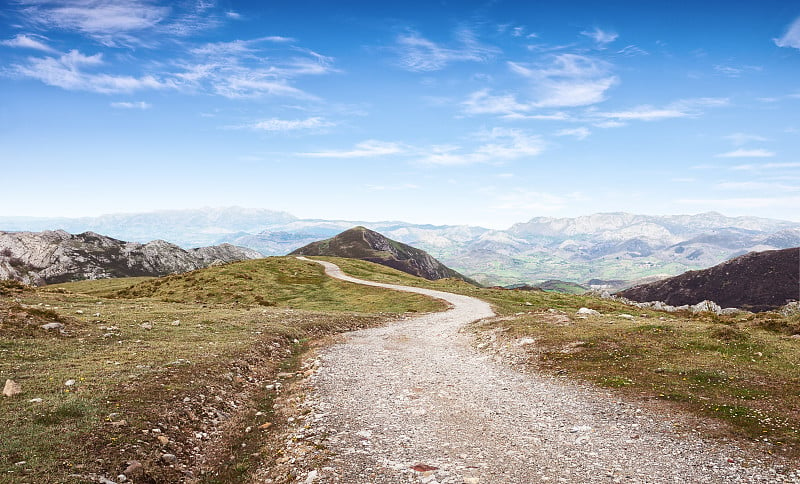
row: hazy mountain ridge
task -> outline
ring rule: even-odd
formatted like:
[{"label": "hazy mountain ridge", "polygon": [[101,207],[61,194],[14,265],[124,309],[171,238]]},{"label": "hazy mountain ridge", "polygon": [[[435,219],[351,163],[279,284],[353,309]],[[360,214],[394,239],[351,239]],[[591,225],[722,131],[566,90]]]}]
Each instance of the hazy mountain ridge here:
[{"label": "hazy mountain ridge", "polygon": [[[397,221],[368,222],[339,220],[299,219],[287,213],[231,207],[222,209],[156,212],[148,214],[114,215],[91,219],[48,219],[67,221],[80,232],[102,225],[104,234],[128,240],[166,239],[183,247],[228,243],[257,250],[265,255],[283,255],[310,243],[331,237],[358,224],[390,238],[422,249],[449,267],[484,284],[499,285],[540,282],[555,279],[586,284],[591,279],[630,281],[646,277],[669,277],[686,271],[707,268],[746,252],[779,249],[800,246],[800,223],[752,217],[729,217],[713,212],[693,215],[650,216],[625,213],[604,213],[572,218],[535,217],[527,222],[515,224],[507,230],[493,230],[481,227],[415,224]],[[12,228],[25,227],[25,218],[13,218]],[[8,229],[9,218],[0,218],[0,229]],[[29,223],[39,226],[47,222],[37,219]],[[62,228],[52,225],[46,228]]]},{"label": "hazy mountain ridge", "polygon": [[194,270],[220,262],[224,263],[260,257],[259,252],[228,244],[186,250],[163,240],[156,240],[143,244],[123,241],[91,232],[74,235],[62,230],[38,232],[0,232],[0,279],[14,279],[33,285],[66,282],[77,280],[137,276],[158,276]]},{"label": "hazy mountain ridge", "polygon": [[446,278],[456,278],[467,280],[464,276],[444,265],[425,251],[388,238],[380,233],[368,229],[362,226],[358,226],[343,232],[331,238],[309,244],[294,251],[289,255],[327,256],[351,258],[364,260],[388,266],[416,276],[431,280],[436,280]]}]

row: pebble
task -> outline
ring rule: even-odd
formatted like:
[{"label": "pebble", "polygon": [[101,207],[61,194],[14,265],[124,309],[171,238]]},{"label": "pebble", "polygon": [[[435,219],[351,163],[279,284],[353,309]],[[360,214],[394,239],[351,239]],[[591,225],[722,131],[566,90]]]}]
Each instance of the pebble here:
[{"label": "pebble", "polygon": [[72,379],[69,379],[65,381],[64,385],[68,387],[71,387],[75,385],[76,384],[76,380]]},{"label": "pebble", "polygon": [[177,458],[174,454],[166,453],[161,455],[161,459],[164,463],[169,464],[173,464],[177,462]]}]

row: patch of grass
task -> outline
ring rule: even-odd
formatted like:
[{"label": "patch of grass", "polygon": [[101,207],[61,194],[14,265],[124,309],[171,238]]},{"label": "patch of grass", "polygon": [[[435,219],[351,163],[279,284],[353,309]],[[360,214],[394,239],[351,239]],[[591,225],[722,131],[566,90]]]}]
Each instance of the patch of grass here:
[{"label": "patch of grass", "polygon": [[146,281],[116,291],[115,296],[123,298],[151,298],[169,302],[195,302],[205,304],[231,304],[248,306],[279,307],[326,311],[382,312],[396,313],[437,311],[446,308],[445,303],[424,296],[353,284],[332,279],[326,276],[322,267],[316,263],[298,260],[293,257],[272,257],[263,259],[239,262]]}]

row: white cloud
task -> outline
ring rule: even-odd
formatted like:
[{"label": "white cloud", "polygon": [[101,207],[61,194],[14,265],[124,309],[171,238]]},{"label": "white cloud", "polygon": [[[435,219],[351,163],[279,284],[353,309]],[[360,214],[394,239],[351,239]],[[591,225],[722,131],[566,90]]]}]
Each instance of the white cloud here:
[{"label": "white cloud", "polygon": [[695,117],[699,116],[703,114],[702,108],[709,107],[719,107],[728,105],[729,101],[725,98],[694,98],[676,101],[666,106],[659,108],[647,105],[638,106],[628,110],[608,112],[591,111],[589,115],[593,117],[623,121],[631,120],[652,121],[674,118]]},{"label": "white cloud", "polygon": [[508,62],[509,68],[514,72],[530,80],[532,89],[537,100],[533,105],[537,107],[571,107],[591,105],[604,101],[606,91],[618,82],[618,77],[609,74],[611,65],[604,61],[586,56],[574,54],[560,54],[552,57],[552,62],[546,65],[528,66],[519,63]]},{"label": "white cloud", "polygon": [[592,31],[584,31],[580,34],[590,38],[594,40],[596,44],[600,47],[604,47],[608,44],[614,42],[618,37],[617,32],[605,31],[599,28],[596,28]]},{"label": "white cloud", "polygon": [[150,75],[140,77],[87,72],[83,69],[96,67],[103,64],[102,54],[86,56],[75,49],[58,57],[29,58],[27,64],[12,66],[11,71],[15,74],[39,80],[46,84],[63,88],[69,90],[76,90],[100,93],[111,93],[130,92],[143,89],[160,89],[173,86],[168,82],[164,82]]},{"label": "white cloud", "polygon": [[754,141],[759,142],[764,142],[769,140],[762,136],[744,133],[734,133],[723,138],[731,140],[734,146],[741,146],[750,142]]},{"label": "white cloud", "polygon": [[254,98],[266,96],[282,96],[303,99],[316,99],[316,97],[299,89],[293,85],[295,79],[302,76],[321,75],[336,72],[332,58],[307,49],[296,47],[288,47],[289,56],[276,55],[271,48],[267,56],[262,43],[279,44],[289,42],[293,39],[281,37],[263,37],[250,40],[239,40],[206,44],[191,51],[194,56],[192,60],[179,63],[183,71],[173,74],[177,84],[188,89],[207,90],[231,99]]},{"label": "white cloud", "polygon": [[318,129],[335,126],[335,123],[326,120],[320,117],[311,117],[303,120],[288,120],[273,118],[260,121],[247,126],[247,128],[259,131],[276,132],[284,132],[302,130]]},{"label": "white cloud", "polygon": [[57,53],[57,51],[43,42],[41,39],[47,39],[40,36],[34,35],[18,34],[13,38],[8,40],[0,41],[0,45],[12,47],[23,48],[38,50],[49,53]]},{"label": "white cloud", "polygon": [[149,109],[153,106],[151,104],[143,101],[139,101],[137,102],[114,102],[110,103],[110,107],[121,109],[137,109],[144,110]]},{"label": "white cloud", "polygon": [[485,62],[499,53],[499,49],[479,43],[473,32],[468,29],[461,29],[456,33],[457,43],[454,47],[445,47],[425,38],[418,33],[413,31],[397,37],[397,47],[400,57],[400,67],[410,71],[421,72],[441,70],[449,64],[456,62],[470,61],[475,62]]},{"label": "white cloud", "polygon": [[613,120],[609,120],[605,121],[601,121],[592,124],[596,127],[606,129],[623,127],[627,125],[627,123],[619,121]]},{"label": "white cloud", "polygon": [[606,112],[595,112],[591,115],[603,118],[608,118],[620,120],[636,120],[651,121],[672,118],[688,117],[689,113],[673,108],[656,108],[644,105],[636,107],[626,111]]},{"label": "white cloud", "polygon": [[753,66],[749,65],[741,66],[719,65],[713,65],[714,70],[719,73],[728,77],[736,78],[747,72],[757,72],[762,70],[762,66]]},{"label": "white cloud", "polygon": [[302,156],[320,158],[357,158],[376,157],[401,154],[407,151],[406,147],[397,142],[387,142],[376,140],[366,140],[355,145],[354,149],[337,151],[338,150],[298,153]]},{"label": "white cloud", "polygon": [[649,55],[650,53],[634,45],[629,45],[616,52],[619,54],[630,57],[639,56]]},{"label": "white cloud", "polygon": [[29,22],[40,28],[77,31],[106,45],[136,44],[140,42],[131,34],[153,28],[167,18],[171,11],[169,7],[155,5],[149,0],[129,0],[125,2],[119,2],[115,0],[55,0],[51,1],[29,0],[22,0],[23,7],[20,11]]},{"label": "white cloud", "polygon": [[780,38],[774,40],[775,44],[780,47],[784,47],[800,49],[800,17],[798,17],[788,28],[784,35]]},{"label": "white cloud", "polygon": [[514,94],[498,95],[491,95],[489,89],[483,89],[472,93],[462,103],[465,112],[469,114],[501,114],[506,115],[529,111],[532,107],[527,104],[519,103]]},{"label": "white cloud", "polygon": [[227,11],[226,13],[225,11],[225,16],[232,19],[236,20],[240,20],[242,17],[242,15],[237,12],[233,11]]},{"label": "white cloud", "polygon": [[772,170],[776,170],[790,168],[800,168],[800,162],[787,162],[783,163],[769,163],[754,165],[755,164],[738,165],[731,168],[731,169],[739,171],[751,171]]},{"label": "white cloud", "polygon": [[535,135],[529,135],[520,130],[504,128],[495,128],[475,134],[476,138],[483,143],[470,151],[459,146],[449,145],[440,145],[432,147],[423,153],[419,161],[428,164],[452,166],[485,163],[505,162],[522,158],[538,156],[544,149],[544,143],[540,137]]},{"label": "white cloud", "polygon": [[587,138],[591,133],[591,131],[585,127],[580,127],[576,128],[572,128],[564,129],[560,130],[555,133],[556,136],[573,136],[580,140]]},{"label": "white cloud", "polygon": [[771,157],[775,156],[775,153],[764,149],[739,149],[732,151],[715,155],[716,157],[725,158],[758,158]]}]

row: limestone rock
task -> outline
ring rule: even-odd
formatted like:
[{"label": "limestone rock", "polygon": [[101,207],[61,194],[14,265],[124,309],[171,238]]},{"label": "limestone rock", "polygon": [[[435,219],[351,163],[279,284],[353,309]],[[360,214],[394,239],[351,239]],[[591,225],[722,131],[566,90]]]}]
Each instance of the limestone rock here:
[{"label": "limestone rock", "polygon": [[3,391],[3,395],[7,397],[12,397],[21,393],[22,394],[21,385],[13,380],[7,378]]},{"label": "limestone rock", "polygon": [[595,316],[600,315],[600,312],[599,312],[595,310],[583,307],[582,307],[575,313],[579,315],[590,316]]}]

